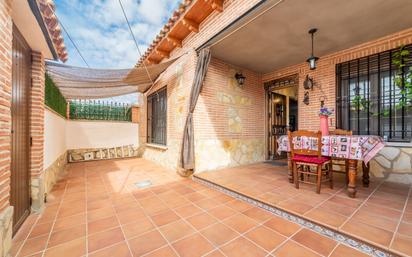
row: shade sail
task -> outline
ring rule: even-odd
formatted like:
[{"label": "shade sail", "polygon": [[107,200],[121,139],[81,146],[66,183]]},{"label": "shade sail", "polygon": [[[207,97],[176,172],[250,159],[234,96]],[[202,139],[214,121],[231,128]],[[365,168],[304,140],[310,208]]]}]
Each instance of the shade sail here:
[{"label": "shade sail", "polygon": [[[66,99],[88,99],[103,98],[121,95],[138,92],[145,92],[159,76],[166,69],[180,57],[178,57],[162,63],[153,65],[147,66],[147,70],[143,67],[137,67],[129,69],[96,69],[70,66],[50,61],[46,61],[46,71]],[[150,73],[150,79],[148,75]]]}]

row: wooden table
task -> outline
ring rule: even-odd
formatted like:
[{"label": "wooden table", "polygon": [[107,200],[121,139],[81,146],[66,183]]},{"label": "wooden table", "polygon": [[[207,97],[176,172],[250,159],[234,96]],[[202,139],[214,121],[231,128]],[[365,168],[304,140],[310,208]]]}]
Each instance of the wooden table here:
[{"label": "wooden table", "polygon": [[[348,195],[353,198],[356,197],[356,182],[358,167],[358,162],[362,161],[363,170],[362,181],[365,187],[369,186],[369,167],[368,163],[385,145],[383,139],[378,136],[339,136],[331,135],[331,136],[322,136],[322,155],[337,158],[346,159],[348,164]],[[277,142],[278,144],[278,152],[287,152],[288,156],[289,182],[293,183],[293,174],[291,166],[289,150],[290,148],[288,137],[286,135],[280,137]],[[294,143],[299,145],[303,149],[312,149],[317,148],[317,145],[312,142],[310,138],[303,138],[294,139]]]}]

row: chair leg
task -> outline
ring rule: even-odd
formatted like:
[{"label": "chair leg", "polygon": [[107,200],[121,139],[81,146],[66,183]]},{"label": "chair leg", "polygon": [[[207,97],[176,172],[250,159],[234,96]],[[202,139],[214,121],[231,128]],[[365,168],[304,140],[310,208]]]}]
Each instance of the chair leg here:
[{"label": "chair leg", "polygon": [[328,169],[328,173],[330,181],[330,188],[333,189],[333,175],[332,166],[330,163],[327,165]]},{"label": "chair leg", "polygon": [[322,169],[321,165],[318,165],[317,168],[317,188],[316,192],[319,194],[320,194],[321,186],[322,170]]},{"label": "chair leg", "polygon": [[294,178],[295,186],[298,190],[299,188],[299,179],[298,175],[299,175],[297,170],[297,166],[295,162],[293,162],[292,165],[294,174]]}]

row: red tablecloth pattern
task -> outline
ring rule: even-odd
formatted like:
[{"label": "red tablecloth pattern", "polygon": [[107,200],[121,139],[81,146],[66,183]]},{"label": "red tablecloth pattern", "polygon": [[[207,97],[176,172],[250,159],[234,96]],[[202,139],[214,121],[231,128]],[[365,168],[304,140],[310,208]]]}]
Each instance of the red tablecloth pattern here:
[{"label": "red tablecloth pattern", "polygon": [[[385,143],[381,137],[377,136],[339,136],[331,135],[322,137],[322,155],[327,156],[348,159],[362,160],[364,163],[368,163],[385,145]],[[318,146],[317,138],[307,137],[296,137],[292,139],[296,149],[307,149],[316,150]],[[278,138],[278,153],[283,152],[289,152],[290,148],[287,134]]]}]

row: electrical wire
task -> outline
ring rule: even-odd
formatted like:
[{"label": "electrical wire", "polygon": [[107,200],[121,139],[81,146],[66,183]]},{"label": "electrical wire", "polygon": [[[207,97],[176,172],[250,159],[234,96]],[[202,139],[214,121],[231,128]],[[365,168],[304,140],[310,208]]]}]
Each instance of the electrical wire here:
[{"label": "electrical wire", "polygon": [[56,19],[64,31],[75,48],[81,58],[84,62],[88,68],[90,68],[89,64],[87,62],[84,57],[81,53],[79,49],[72,39],[70,35],[61,21],[58,17],[53,8],[50,8],[50,11],[51,9],[54,15],[55,15]]},{"label": "electrical wire", "polygon": [[[136,47],[138,51],[140,57],[142,57],[142,54],[139,47],[136,39],[133,32],[129,21],[126,14],[121,0],[118,0],[124,16],[126,21],[131,35],[134,41]],[[146,62],[142,62],[149,79],[150,79],[152,85],[153,87],[154,83],[152,79],[145,63]]]}]

